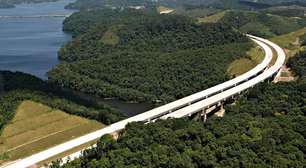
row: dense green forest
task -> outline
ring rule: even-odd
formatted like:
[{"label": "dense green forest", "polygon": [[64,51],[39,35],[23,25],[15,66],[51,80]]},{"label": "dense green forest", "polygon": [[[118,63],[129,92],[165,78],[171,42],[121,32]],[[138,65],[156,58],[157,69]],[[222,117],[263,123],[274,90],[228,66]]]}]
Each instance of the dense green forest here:
[{"label": "dense green forest", "polygon": [[105,124],[109,124],[120,120],[126,117],[122,114],[116,110],[102,104],[95,103],[86,101],[78,97],[72,93],[67,91],[64,91],[57,87],[53,86],[38,78],[33,76],[18,72],[14,73],[6,71],[0,71],[0,81],[1,85],[0,94],[0,129],[8,122],[14,117],[17,106],[24,100],[30,100],[44,104],[54,108],[62,110],[68,113],[99,121]]},{"label": "dense green forest", "polygon": [[16,4],[27,3],[39,3],[46,2],[50,2],[59,1],[57,0],[0,0],[0,8],[14,8]]},{"label": "dense green forest", "polygon": [[134,123],[129,125],[116,142],[107,135],[101,138],[97,145],[99,147],[85,151],[83,157],[61,167],[68,168],[90,167],[92,168],[131,167],[182,168],[239,167],[277,167],[281,168],[292,167],[299,167],[301,168],[305,166],[305,116],[264,118],[253,117],[245,112],[240,114],[233,115],[220,119],[215,118],[210,120],[206,125],[200,122],[181,119],[161,121],[147,125],[140,123]]},{"label": "dense green forest", "polygon": [[114,11],[108,10],[96,10],[94,11],[84,11],[73,15],[64,22],[64,29],[69,32],[73,32],[74,40],[62,48],[59,53],[59,58],[66,62],[57,66],[48,73],[49,81],[60,86],[102,97],[114,97],[129,101],[168,102],[207,88],[228,79],[226,72],[227,66],[236,59],[245,56],[246,53],[252,46],[248,39],[243,35],[230,27],[222,24],[208,24],[202,25],[196,24],[194,20],[187,17],[176,15],[159,15],[155,13],[133,10]]},{"label": "dense green forest", "polygon": [[[188,168],[193,167],[289,167],[304,167],[306,164],[305,156],[306,150],[306,134],[305,99],[306,91],[302,85],[296,84],[290,86],[282,85],[272,86],[265,85],[255,88],[256,97],[250,95],[238,102],[238,104],[226,109],[228,114],[223,118],[212,118],[205,124],[195,121],[185,119],[181,119],[162,121],[146,125],[139,123],[133,123],[127,126],[127,127],[116,142],[107,135],[101,138],[97,148],[92,149],[85,152],[83,157],[63,166],[64,168],[75,167],[184,167]],[[295,104],[281,104],[287,101],[289,96],[294,96],[290,102]],[[275,96],[280,96],[279,99],[274,100]],[[296,85],[300,86],[299,91],[297,91]]]},{"label": "dense green forest", "polygon": [[[296,57],[294,57],[289,60],[288,64],[299,78],[301,79],[299,80],[306,82],[306,67],[305,69],[306,65],[306,51],[302,51],[298,53],[297,53]],[[304,41],[306,38],[304,34],[304,36]],[[304,47],[306,45],[305,41],[304,43]]]},{"label": "dense green forest", "polygon": [[[187,119],[174,119],[152,123],[145,125],[142,123],[131,123],[120,134],[119,138],[115,140],[109,135],[103,136],[98,143],[96,148],[90,149],[85,151],[82,157],[62,166],[63,168],[92,167],[167,167],[177,167],[186,168],[199,167],[203,168],[218,167],[277,167],[281,168],[294,167],[305,167],[306,163],[306,94],[305,67],[306,52],[302,52],[290,60],[290,66],[299,77],[297,82],[272,84],[264,83],[254,88],[235,103],[226,106],[226,115],[222,118],[212,116],[206,123]],[[59,167],[56,162],[52,167]]]},{"label": "dense green forest", "polygon": [[[160,100],[164,102],[169,102],[207,88],[221,82],[229,79],[226,73],[227,67],[232,61],[244,55],[250,44],[246,43],[231,44],[209,47],[203,49],[178,51],[172,54],[156,52],[122,52],[116,53],[100,58],[87,60],[69,64],[63,64],[59,65],[48,74],[51,82],[83,92],[102,97],[117,97],[124,100],[133,101],[149,101]],[[217,56],[222,55],[222,57]]]}]

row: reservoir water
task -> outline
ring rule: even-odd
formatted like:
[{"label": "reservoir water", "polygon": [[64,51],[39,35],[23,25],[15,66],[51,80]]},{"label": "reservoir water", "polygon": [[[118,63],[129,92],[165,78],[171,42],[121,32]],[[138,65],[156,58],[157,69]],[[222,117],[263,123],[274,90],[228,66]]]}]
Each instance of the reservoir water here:
[{"label": "reservoir water", "polygon": [[[17,5],[16,8],[8,9],[0,9],[0,70],[20,71],[34,75],[43,79],[47,79],[46,73],[59,63],[57,56],[57,52],[61,46],[71,39],[71,36],[62,31],[62,23],[65,17],[58,17],[58,15],[69,15],[76,11],[64,9],[64,6],[75,0],[61,0],[56,2],[52,2],[35,4],[25,4]],[[130,103],[114,99],[109,100],[101,99],[97,100],[119,110],[129,116],[132,116],[150,109],[154,106],[150,104],[144,103]]]},{"label": "reservoir water", "polygon": [[[69,40],[71,39],[70,34],[65,34],[62,30],[62,23],[65,18],[64,15],[68,15],[74,12],[73,10],[68,10],[64,9],[64,6],[73,0],[60,0],[62,1],[34,4],[25,4],[17,5],[16,8],[8,9],[0,9],[0,70],[20,71],[34,75],[44,79],[47,79],[46,73],[54,66],[58,63],[57,54],[58,49]],[[63,17],[54,17],[54,15],[63,15]],[[43,17],[37,17],[39,16],[45,16]]]}]

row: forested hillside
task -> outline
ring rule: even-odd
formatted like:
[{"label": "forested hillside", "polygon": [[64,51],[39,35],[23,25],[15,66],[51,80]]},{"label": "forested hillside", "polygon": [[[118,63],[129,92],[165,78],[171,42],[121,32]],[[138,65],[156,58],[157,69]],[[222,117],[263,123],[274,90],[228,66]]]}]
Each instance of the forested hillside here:
[{"label": "forested hillside", "polygon": [[81,99],[71,93],[72,92],[63,91],[59,88],[57,86],[53,86],[40,79],[33,76],[17,72],[18,73],[14,73],[5,71],[0,71],[0,75],[2,90],[0,90],[0,129],[14,117],[16,110],[17,106],[19,106],[22,101],[26,100],[30,100],[44,104],[54,108],[62,110],[68,113],[99,121],[103,123],[108,124],[118,121],[126,117],[116,110],[104,105],[98,104],[94,104]]},{"label": "forested hillside", "polygon": [[238,42],[247,42],[246,38],[240,34],[234,31],[230,27],[220,24],[196,25],[192,19],[183,16],[175,15],[160,15],[148,12],[133,10],[124,10],[123,12],[116,10],[97,10],[99,11],[82,12],[75,14],[66,20],[64,24],[64,30],[72,33],[77,38],[60,50],[60,59],[68,62],[92,58],[119,51],[131,51],[140,52],[144,51],[149,52],[164,52],[168,53],[180,50],[203,48],[203,46],[222,45],[237,41]]},{"label": "forested hillside", "polygon": [[[306,149],[306,93],[305,72],[306,68],[305,63],[306,53],[304,52],[299,54],[294,58],[290,60],[290,66],[299,76],[299,80],[293,83],[263,84],[252,89],[249,93],[233,104],[226,106],[226,114],[223,118],[211,117],[206,124],[201,122],[184,119],[176,119],[156,122],[151,124],[135,123],[129,124],[125,130],[121,132],[117,142],[107,135],[102,137],[95,148],[85,151],[84,156],[68,164],[63,165],[64,168],[79,167],[177,167],[187,168],[198,167],[204,168],[209,167],[277,167],[283,168],[290,167],[305,167],[306,163],[305,157]],[[53,167],[59,167],[56,163]]]},{"label": "forested hillside", "polygon": [[[229,63],[240,56],[244,56],[246,50],[250,44],[233,44],[223,45],[194,50],[186,50],[169,54],[158,52],[123,52],[107,55],[105,57],[69,64],[62,64],[58,66],[49,73],[50,81],[70,88],[101,97],[117,97],[124,100],[147,101],[160,100],[164,102],[169,102],[207,88],[228,79],[228,75],[225,73]],[[218,55],[222,55],[222,57],[215,57]]]},{"label": "forested hillside", "polygon": [[[190,1],[160,1],[159,4],[155,4],[155,6],[163,5],[168,6],[173,6],[172,3],[176,4],[182,4],[181,7],[174,7],[172,8],[177,9],[176,13],[182,14],[190,16],[195,16],[202,17],[206,15],[210,15],[218,11],[226,9],[230,9],[230,12],[226,12],[221,22],[227,24],[236,28],[243,32],[246,32],[261,36],[268,37],[284,34],[294,31],[303,27],[306,25],[306,18],[304,15],[306,11],[306,3],[301,1],[283,1],[265,2],[267,1],[259,2],[250,1],[226,0],[224,1],[220,0],[207,3],[204,1],[195,1],[199,3],[197,3]],[[101,14],[93,14],[93,12],[89,12],[89,14],[83,13],[74,16],[69,20],[77,21],[86,15],[90,18],[94,16],[101,16]],[[154,10],[150,10],[148,11],[154,12]],[[69,25],[65,27],[69,29]],[[112,14],[107,15],[112,17]],[[246,10],[253,10],[251,12]],[[88,0],[86,3],[90,3]],[[141,0],[136,2],[142,2]],[[77,19],[73,17],[79,17]],[[89,19],[92,21],[93,19]],[[74,30],[77,31],[78,29]]]},{"label": "forested hillside", "polygon": [[161,15],[140,11],[131,10],[117,11],[97,10],[93,11],[76,13],[65,21],[65,30],[72,32],[75,37],[73,41],[62,48],[59,53],[60,59],[66,62],[59,65],[48,73],[49,81],[58,85],[102,97],[114,97],[129,101],[168,102],[207,88],[228,79],[226,72],[227,66],[234,60],[240,57],[245,56],[246,52],[252,45],[246,37],[229,27],[222,24],[208,24],[202,25],[196,24],[194,20],[187,17],[176,15]]}]

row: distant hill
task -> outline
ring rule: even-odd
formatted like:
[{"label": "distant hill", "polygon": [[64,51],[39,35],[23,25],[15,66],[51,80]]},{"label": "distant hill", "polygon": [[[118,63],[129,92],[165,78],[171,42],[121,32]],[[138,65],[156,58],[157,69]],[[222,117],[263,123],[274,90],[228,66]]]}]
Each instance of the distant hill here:
[{"label": "distant hill", "polygon": [[299,29],[305,26],[306,24],[306,18],[293,18],[285,17],[277,15],[272,15],[268,13],[260,12],[256,12],[234,11],[230,11],[232,12],[227,12],[224,16],[219,22],[230,25],[237,29],[238,29],[243,32],[252,34],[264,37],[272,37],[278,35],[285,34]]},{"label": "distant hill", "polygon": [[59,0],[0,0],[0,8],[14,8],[16,4],[27,3],[35,3],[50,2],[54,2]]},{"label": "distant hill", "polygon": [[244,1],[253,2],[267,4],[273,5],[280,4],[291,3],[289,4],[300,3],[305,3],[305,1],[303,0],[242,0]]},{"label": "distant hill", "polygon": [[263,12],[270,13],[270,14],[283,16],[290,17],[301,17],[301,18],[305,16],[306,11],[306,7],[294,5],[290,5],[292,6],[277,6],[265,9]]},{"label": "distant hill", "polygon": [[276,5],[292,5],[296,4],[299,5],[303,5],[305,2],[301,0],[111,0],[113,1],[105,0],[78,0],[75,2],[68,5],[67,4],[67,8],[82,9],[88,9],[99,8],[110,7],[117,8],[133,6],[142,6],[149,7],[161,5],[171,7],[192,7],[190,6],[199,7],[211,7],[225,9],[261,9],[270,7]]}]

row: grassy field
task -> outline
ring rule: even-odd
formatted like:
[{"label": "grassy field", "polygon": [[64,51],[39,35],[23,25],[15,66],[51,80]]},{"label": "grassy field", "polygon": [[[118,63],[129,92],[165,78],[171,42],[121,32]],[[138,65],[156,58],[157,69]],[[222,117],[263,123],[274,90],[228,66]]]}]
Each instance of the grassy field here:
[{"label": "grassy field", "polygon": [[215,23],[219,21],[219,20],[223,18],[227,11],[221,11],[223,12],[219,12],[215,14],[205,17],[201,18],[198,18],[198,21],[201,23]]},{"label": "grassy field", "polygon": [[260,34],[268,36],[274,36],[274,32],[273,34],[269,27],[265,25],[262,23],[254,21],[255,22],[250,22],[242,26],[240,29],[242,32],[249,32],[251,30],[256,30],[260,32]]},{"label": "grassy field", "polygon": [[253,48],[245,54],[247,55],[247,56],[234,61],[230,64],[227,70],[228,74],[232,77],[238,76],[252,69],[253,68],[263,60],[265,55],[264,51],[258,46]]},{"label": "grassy field", "polygon": [[108,45],[115,45],[119,43],[120,38],[117,34],[117,33],[120,29],[123,26],[119,25],[117,26],[113,26],[108,29],[104,34],[100,41],[102,43]]},{"label": "grassy field", "polygon": [[38,103],[30,101],[25,101],[20,104],[17,110],[16,114],[13,120],[8,124],[4,128],[0,137],[0,153],[2,154],[2,158],[1,162],[14,160],[25,157],[43,150],[72,139],[86,134],[93,131],[103,128],[103,125],[95,121],[88,120],[80,117],[74,116]]},{"label": "grassy field", "polygon": [[231,77],[235,77],[240,75],[248,71],[257,65],[256,64],[254,61],[247,58],[240,58],[242,59],[236,60],[230,64],[229,68],[228,69],[228,73],[229,73]]},{"label": "grassy field", "polygon": [[299,51],[305,48],[301,48],[300,39],[300,37],[306,34],[306,27],[303,28],[298,30],[294,32],[292,32],[288,34],[283,35],[272,38],[270,40],[281,46],[283,48],[284,48],[287,54],[288,58],[293,56]]}]

